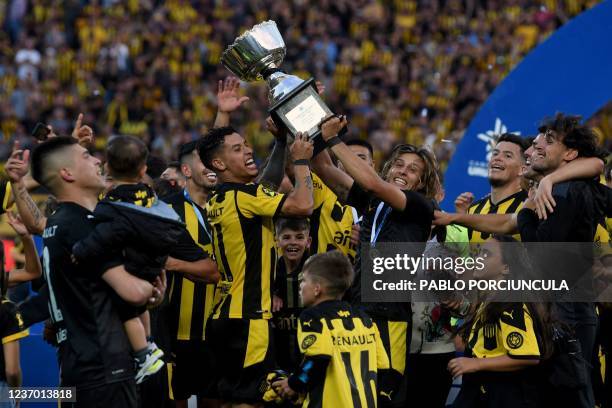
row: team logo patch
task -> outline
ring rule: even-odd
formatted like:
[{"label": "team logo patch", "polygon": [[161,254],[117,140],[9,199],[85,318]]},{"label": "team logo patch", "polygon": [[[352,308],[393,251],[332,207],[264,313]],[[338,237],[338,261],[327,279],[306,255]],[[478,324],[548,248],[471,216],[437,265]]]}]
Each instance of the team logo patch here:
[{"label": "team logo patch", "polygon": [[507,346],[511,349],[516,349],[520,348],[523,344],[523,336],[519,333],[515,331],[516,332],[512,332],[507,336],[506,341]]},{"label": "team logo patch", "polygon": [[271,197],[273,197],[278,194],[274,191],[264,186],[262,186],[262,192],[267,195]]},{"label": "team logo patch", "polygon": [[302,342],[302,349],[306,350],[308,348],[313,345],[316,341],[316,336],[311,334],[311,335],[306,336]]}]

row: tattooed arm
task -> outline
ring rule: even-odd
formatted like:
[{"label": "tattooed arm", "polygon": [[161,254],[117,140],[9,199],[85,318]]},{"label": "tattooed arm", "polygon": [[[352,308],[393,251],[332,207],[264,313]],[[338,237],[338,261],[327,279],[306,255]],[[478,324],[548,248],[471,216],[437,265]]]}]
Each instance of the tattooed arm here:
[{"label": "tattooed arm", "polygon": [[294,161],[295,167],[295,180],[294,189],[287,196],[282,206],[281,211],[282,215],[297,216],[308,216],[312,214],[313,206],[313,184],[308,164],[308,160],[312,157],[313,149],[313,145],[306,134],[297,133],[295,141],[291,147],[291,156]]},{"label": "tattooed arm", "polygon": [[14,194],[16,206],[24,224],[30,233],[41,235],[46,225],[47,220],[31,197],[23,181],[16,182],[18,183],[11,182]]},{"label": "tattooed arm", "polygon": [[40,211],[28,192],[24,178],[28,172],[30,150],[19,150],[19,145],[16,141],[12,154],[6,164],[5,169],[10,181],[13,192],[13,196],[22,220],[29,232],[33,234],[41,234],[46,224],[46,219]]}]

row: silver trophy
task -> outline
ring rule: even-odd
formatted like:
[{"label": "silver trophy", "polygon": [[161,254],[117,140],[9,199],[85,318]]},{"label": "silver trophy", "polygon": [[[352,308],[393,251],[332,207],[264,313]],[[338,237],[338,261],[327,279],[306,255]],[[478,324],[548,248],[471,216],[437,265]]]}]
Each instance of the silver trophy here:
[{"label": "silver trophy", "polygon": [[269,112],[277,125],[284,125],[294,137],[297,132],[306,132],[312,140],[320,135],[319,125],[323,119],[333,114],[318,94],[314,78],[305,81],[293,75],[288,75],[281,70],[280,66],[286,54],[286,47],[282,37],[274,21],[265,21],[255,26],[237,38],[224,52],[221,58],[222,64],[240,79],[250,82],[265,79],[270,89],[269,96],[270,107]]}]

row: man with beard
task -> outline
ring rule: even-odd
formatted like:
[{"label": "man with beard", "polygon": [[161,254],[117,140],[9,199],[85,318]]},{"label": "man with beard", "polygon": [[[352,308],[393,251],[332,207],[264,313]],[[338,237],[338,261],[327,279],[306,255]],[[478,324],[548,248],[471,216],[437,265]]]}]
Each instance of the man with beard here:
[{"label": "man with beard", "polygon": [[[552,211],[552,204],[545,204],[552,199],[550,193],[555,184],[574,179],[598,177],[604,166],[602,159],[591,157],[579,157],[554,171],[545,177],[533,168],[531,158],[535,148],[531,145],[524,151],[525,164],[521,179],[521,187],[525,191],[532,186],[537,186],[533,204],[540,218],[545,218],[548,211]],[[442,226],[452,224],[459,224],[485,234],[518,234],[517,213],[495,214],[468,214],[462,209],[466,207],[466,200],[472,201],[466,196],[472,193],[464,193],[456,199],[459,206],[456,213],[447,213],[440,211],[434,211],[435,218],[433,224]],[[594,240],[606,240],[605,236],[598,236],[602,231],[598,227]],[[550,197],[546,201],[543,197]],[[536,138],[527,138],[531,140]]]},{"label": "man with beard", "polygon": [[[600,201],[601,191],[596,180],[584,180],[576,179],[557,184],[553,188],[552,193],[555,203],[554,211],[548,215],[546,219],[540,220],[534,209],[526,208],[519,212],[517,220],[522,240],[526,242],[539,242],[543,243],[562,242],[588,243],[593,241],[599,222],[604,218],[605,210]],[[534,152],[531,159],[533,169],[546,177],[579,157],[605,157],[604,153],[597,145],[597,138],[592,129],[580,123],[580,117],[558,114],[553,118],[545,121],[539,128],[539,133],[534,142]],[[555,247],[541,251],[532,259],[544,274],[568,281],[570,286],[577,285],[581,279],[587,281],[590,287],[584,287],[585,293],[592,292],[592,282],[590,275],[593,265],[593,249],[579,246],[561,248]],[[594,304],[585,300],[581,302],[557,302],[554,306],[558,318],[571,327],[581,347],[583,358],[591,365],[595,356],[595,340],[597,329],[597,317]],[[594,405],[590,381],[587,381],[589,407]],[[556,266],[554,272],[549,270],[552,264]]]},{"label": "man with beard", "polygon": [[356,275],[348,294],[351,302],[366,311],[376,323],[391,364],[390,370],[379,372],[378,401],[379,406],[405,406],[408,397],[405,377],[410,339],[410,324],[412,316],[410,302],[396,303],[364,303],[361,299],[361,260],[363,245],[373,245],[378,242],[392,242],[413,243],[412,256],[420,256],[429,237],[433,215],[433,199],[440,189],[436,160],[432,153],[425,149],[403,144],[395,147],[389,160],[385,163],[381,178],[369,164],[357,156],[337,135],[347,123],[346,118],[331,117],[321,125],[322,136],[346,172],[334,166],[327,152],[321,152],[313,161],[315,171],[343,202],[356,208],[363,216],[363,230],[370,233],[360,235],[361,246],[358,250],[355,265]]},{"label": "man with beard", "polygon": [[[172,394],[177,407],[187,407],[187,401],[191,395],[197,395],[201,406],[211,402],[204,400],[214,398],[216,393],[210,388],[214,385],[209,371],[202,368],[213,366],[213,357],[209,346],[205,339],[206,325],[214,304],[215,283],[219,277],[218,271],[209,281],[195,280],[180,273],[174,273],[170,265],[168,274],[170,291],[168,297],[169,303],[162,312],[168,331],[169,342],[173,351],[174,363],[171,376]],[[216,174],[203,165],[197,153],[197,140],[181,145],[179,152],[180,171],[186,182],[183,190],[164,199],[177,213],[186,226],[185,233],[212,259],[212,247],[210,227],[207,222],[204,208],[207,199],[217,181]]]}]

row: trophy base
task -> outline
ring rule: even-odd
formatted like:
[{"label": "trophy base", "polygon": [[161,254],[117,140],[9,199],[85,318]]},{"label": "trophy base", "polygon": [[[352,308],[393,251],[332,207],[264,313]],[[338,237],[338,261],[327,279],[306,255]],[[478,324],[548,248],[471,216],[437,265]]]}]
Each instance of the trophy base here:
[{"label": "trophy base", "polygon": [[326,147],[325,143],[322,139],[319,125],[323,119],[333,114],[318,94],[314,77],[303,82],[270,108],[269,113],[278,126],[282,126],[287,129],[292,138],[295,138],[296,133],[301,132],[308,133],[310,139],[314,141],[315,147],[315,155]]}]

